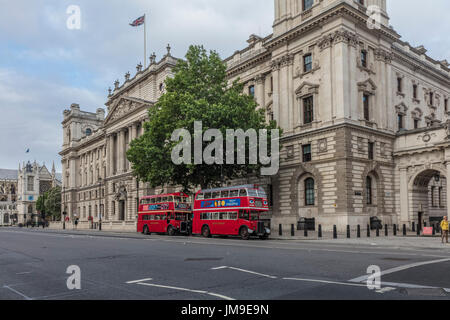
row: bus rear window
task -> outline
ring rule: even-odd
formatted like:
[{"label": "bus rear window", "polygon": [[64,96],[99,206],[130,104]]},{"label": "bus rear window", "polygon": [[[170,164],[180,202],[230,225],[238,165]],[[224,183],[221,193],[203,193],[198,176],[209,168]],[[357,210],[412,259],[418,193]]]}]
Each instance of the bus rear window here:
[{"label": "bus rear window", "polygon": [[205,193],[205,199],[211,199],[212,196],[211,193]]},{"label": "bus rear window", "polygon": [[204,194],[203,193],[199,193],[197,196],[197,200],[203,200],[204,198]]},{"label": "bus rear window", "polygon": [[247,195],[247,190],[245,189],[241,189],[239,192],[239,196],[242,197],[246,197]]}]

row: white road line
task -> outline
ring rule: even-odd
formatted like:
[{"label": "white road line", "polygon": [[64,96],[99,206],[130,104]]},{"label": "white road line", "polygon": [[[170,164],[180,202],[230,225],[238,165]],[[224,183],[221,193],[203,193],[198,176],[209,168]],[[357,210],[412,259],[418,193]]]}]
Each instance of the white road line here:
[{"label": "white road line", "polygon": [[[397,267],[395,268],[389,269],[381,272],[381,276],[398,272],[413,268],[422,266],[427,265],[440,263],[450,261],[450,258],[446,258],[448,259],[443,259],[430,261],[415,263]],[[362,282],[367,281],[370,275],[365,275],[348,281],[358,283]]]},{"label": "white road line", "polygon": [[293,278],[283,278],[283,280],[299,281],[308,282],[323,283],[328,284],[332,284],[350,286],[363,287],[367,287],[367,285],[354,283],[339,282],[333,281],[321,280],[311,279]]},{"label": "white road line", "polygon": [[229,269],[246,273],[257,275],[264,277],[270,278],[273,279],[277,279],[277,277],[275,276],[268,275],[256,272],[243,269],[231,267],[225,266],[221,266],[223,267],[212,268],[211,270]]},{"label": "white road line", "polygon": [[144,279],[131,281],[125,282],[128,284],[134,284],[142,282],[154,280],[151,278],[148,278]]},{"label": "white road line", "polygon": [[236,300],[230,297],[215,293],[201,290],[192,290],[192,289],[176,287],[163,285],[147,283],[142,281],[148,281],[153,279],[149,278],[148,279],[144,279],[140,280],[125,282],[128,284],[134,284],[146,286],[155,287],[173,290],[180,291],[193,292],[191,293],[203,294],[213,296],[225,300],[233,301]]},{"label": "white road line", "polygon": [[26,300],[33,300],[33,299],[10,287],[5,285],[5,286],[2,287],[8,289],[11,291],[19,295],[25,299]]},{"label": "white road line", "polygon": [[31,272],[26,272],[16,273],[16,275],[21,275],[30,274],[33,272],[29,271]]}]

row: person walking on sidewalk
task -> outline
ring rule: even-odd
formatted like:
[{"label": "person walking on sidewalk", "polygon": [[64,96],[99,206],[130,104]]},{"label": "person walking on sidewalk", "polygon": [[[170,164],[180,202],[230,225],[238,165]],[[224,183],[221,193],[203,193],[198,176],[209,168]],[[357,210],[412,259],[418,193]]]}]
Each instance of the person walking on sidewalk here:
[{"label": "person walking on sidewalk", "polygon": [[450,243],[448,242],[449,228],[448,218],[446,215],[440,225],[442,232],[442,243],[444,243],[444,238],[446,239],[446,243]]}]

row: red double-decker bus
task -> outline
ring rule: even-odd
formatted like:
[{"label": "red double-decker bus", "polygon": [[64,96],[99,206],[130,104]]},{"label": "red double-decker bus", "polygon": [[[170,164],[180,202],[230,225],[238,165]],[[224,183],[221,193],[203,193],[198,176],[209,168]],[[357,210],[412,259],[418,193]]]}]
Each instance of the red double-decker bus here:
[{"label": "red double-decker bus", "polygon": [[165,194],[152,196],[147,196],[140,199],[138,217],[137,231],[144,234],[158,233],[172,236],[178,233],[187,234],[191,234],[192,228],[192,206],[189,200],[189,196],[184,193],[173,193],[169,194]]},{"label": "red double-decker bus", "polygon": [[252,236],[258,236],[262,239],[266,239],[270,234],[270,229],[266,227],[264,223],[260,218],[260,214],[269,211],[269,206],[267,196],[263,189],[256,185],[245,185],[239,186],[204,190],[198,191],[195,196],[194,205],[193,234],[200,234],[207,238],[213,235],[241,236],[245,241]]}]

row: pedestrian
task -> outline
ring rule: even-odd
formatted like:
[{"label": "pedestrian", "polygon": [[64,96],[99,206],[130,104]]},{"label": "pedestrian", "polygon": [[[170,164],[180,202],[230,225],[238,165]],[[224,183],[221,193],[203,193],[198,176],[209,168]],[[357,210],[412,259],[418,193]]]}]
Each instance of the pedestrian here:
[{"label": "pedestrian", "polygon": [[75,229],[77,229],[78,225],[78,218],[76,218],[75,221]]},{"label": "pedestrian", "polygon": [[445,216],[442,221],[440,227],[441,227],[442,235],[442,243],[444,243],[444,238],[446,239],[446,243],[450,243],[448,242],[449,228],[448,218],[449,217]]}]

